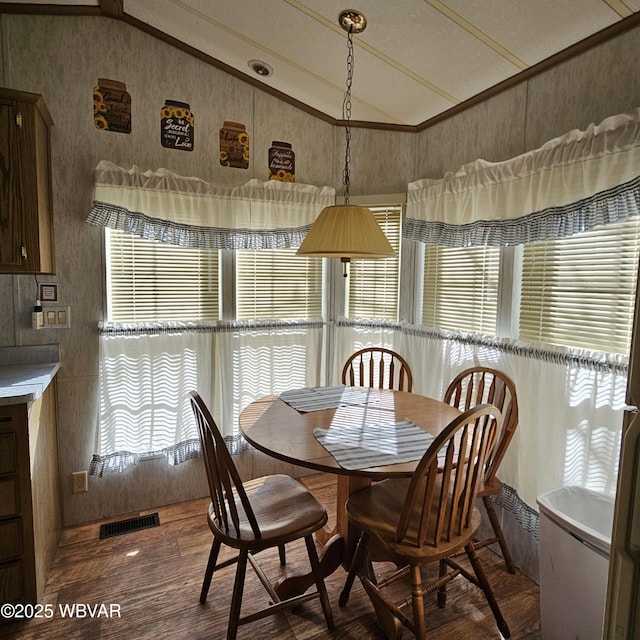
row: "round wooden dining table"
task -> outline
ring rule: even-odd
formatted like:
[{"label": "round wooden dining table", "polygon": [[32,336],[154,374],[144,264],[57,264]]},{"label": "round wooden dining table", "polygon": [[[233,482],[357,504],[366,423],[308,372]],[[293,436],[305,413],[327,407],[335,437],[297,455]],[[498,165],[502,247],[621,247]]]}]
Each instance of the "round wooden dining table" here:
[{"label": "round wooden dining table", "polygon": [[[299,411],[277,396],[266,396],[249,404],[240,414],[239,424],[246,440],[257,449],[272,457],[292,464],[337,476],[336,507],[336,528],[318,534],[318,539],[324,546],[321,562],[324,574],[329,575],[341,564],[348,566],[359,532],[350,527],[344,508],[347,499],[352,493],[369,485],[372,481],[398,477],[411,477],[420,457],[410,461],[356,469],[348,469],[342,466],[314,435],[314,429],[333,430],[358,426],[364,428],[409,420],[429,434],[437,436],[461,411],[445,402],[417,394],[394,390],[366,388],[348,388],[359,394],[357,403],[315,410]],[[279,586],[278,591],[281,598],[307,588],[310,577],[289,579]]]}]

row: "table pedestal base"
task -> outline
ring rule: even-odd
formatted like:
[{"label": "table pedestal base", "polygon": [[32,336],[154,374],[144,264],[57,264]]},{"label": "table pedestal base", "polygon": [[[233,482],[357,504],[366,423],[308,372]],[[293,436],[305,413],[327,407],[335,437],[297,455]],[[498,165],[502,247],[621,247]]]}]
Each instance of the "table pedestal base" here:
[{"label": "table pedestal base", "polygon": [[[339,475],[337,482],[336,509],[336,524],[333,530],[324,528],[316,532],[316,538],[323,546],[323,550],[320,555],[320,565],[323,578],[327,577],[336,571],[341,565],[348,571],[359,536],[359,531],[349,523],[344,506],[349,496],[357,490],[370,486],[370,479]],[[313,574],[309,573],[302,575],[295,575],[281,578],[275,585],[275,591],[282,600],[303,593],[314,584]]]}]

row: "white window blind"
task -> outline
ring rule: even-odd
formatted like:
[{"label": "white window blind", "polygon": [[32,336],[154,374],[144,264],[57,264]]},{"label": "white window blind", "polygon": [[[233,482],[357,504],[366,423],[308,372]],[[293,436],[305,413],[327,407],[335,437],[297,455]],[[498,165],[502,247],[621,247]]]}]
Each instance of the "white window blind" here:
[{"label": "white window blind", "polygon": [[520,341],[542,341],[559,345],[578,347],[614,353],[628,354],[629,349],[634,307],[638,263],[640,222],[637,218],[564,239],[527,244],[524,249],[522,294],[520,316]]},{"label": "white window blind", "polygon": [[218,293],[218,251],[174,246],[140,238],[117,230],[106,229],[108,320],[114,322],[191,321],[213,321],[219,318]]},{"label": "white window blind", "polygon": [[401,216],[402,210],[400,206],[391,207],[369,207],[390,243],[396,254],[395,258],[364,260],[355,260],[350,263],[346,294],[347,298],[347,316],[351,318],[384,319],[394,321],[398,319],[401,235]]},{"label": "white window blind", "polygon": [[425,245],[422,324],[446,330],[478,332],[495,335],[496,325],[500,252],[498,247],[449,248],[435,245]]},{"label": "white window blind", "polygon": [[236,262],[236,310],[237,319],[253,319],[270,318],[291,319],[322,318],[322,260],[318,258],[304,258],[295,255],[296,249],[283,250],[262,250],[258,251],[238,250]]}]

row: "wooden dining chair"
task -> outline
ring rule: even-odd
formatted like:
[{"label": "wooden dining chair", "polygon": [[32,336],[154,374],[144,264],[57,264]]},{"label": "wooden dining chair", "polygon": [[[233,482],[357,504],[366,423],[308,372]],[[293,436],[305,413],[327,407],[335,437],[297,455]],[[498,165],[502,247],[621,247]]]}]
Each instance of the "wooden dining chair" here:
[{"label": "wooden dining chair", "polygon": [[[481,519],[479,510],[474,503],[482,484],[483,469],[494,447],[502,421],[499,410],[492,405],[484,404],[469,410],[454,419],[435,439],[423,456],[410,479],[387,479],[352,494],[345,505],[349,522],[362,531],[339,602],[341,606],[346,606],[355,575],[359,577],[376,610],[379,621],[388,637],[394,640],[400,638],[404,625],[420,640],[424,640],[426,627],[424,598],[429,594],[438,592],[438,605],[444,607],[446,599],[446,584],[458,575],[463,576],[482,590],[504,638],[510,638],[510,631],[501,613],[472,541]],[[384,580],[377,581],[370,570],[371,562],[388,561],[401,568]],[[388,588],[410,574],[411,580],[411,597],[397,601],[397,589],[391,594]],[[439,562],[438,576],[425,583],[420,567]],[[464,549],[473,572],[459,564],[455,557]],[[403,610],[411,604],[412,614]]]},{"label": "wooden dining chair", "polygon": [[360,350],[351,355],[346,362],[342,371],[342,383],[349,386],[357,386],[405,391],[412,392],[413,382],[411,370],[407,362],[401,355],[390,349],[379,347],[369,347]]},{"label": "wooden dining chair", "polygon": [[502,484],[496,476],[497,472],[515,432],[518,422],[518,407],[515,383],[503,372],[487,367],[473,367],[460,372],[450,383],[445,393],[444,401],[463,411],[482,403],[491,403],[499,408],[503,416],[503,429],[493,454],[488,458],[485,470],[484,486],[479,493],[487,513],[494,536],[475,541],[476,549],[498,542],[508,573],[516,574],[516,568],[507,544],[497,515],[491,497],[500,493]]},{"label": "wooden dining chair", "polygon": [[[334,624],[328,596],[321,572],[313,534],[327,522],[327,511],[300,482],[287,475],[273,475],[242,482],[221,434],[206,405],[197,392],[191,392],[191,403],[197,422],[211,498],[208,514],[208,524],[214,536],[202,586],[200,601],[204,604],[215,571],[237,562],[236,572],[227,630],[227,640],[234,640],[239,626],[252,622],[315,598],[320,599],[327,627],[333,630]],[[281,599],[252,554],[277,546],[280,550],[280,563],[285,564],[284,544],[304,538],[316,587],[313,592]],[[270,604],[259,611],[243,617],[240,616],[247,561],[251,564],[269,596]],[[218,555],[222,544],[237,550],[239,555],[218,564]]]}]

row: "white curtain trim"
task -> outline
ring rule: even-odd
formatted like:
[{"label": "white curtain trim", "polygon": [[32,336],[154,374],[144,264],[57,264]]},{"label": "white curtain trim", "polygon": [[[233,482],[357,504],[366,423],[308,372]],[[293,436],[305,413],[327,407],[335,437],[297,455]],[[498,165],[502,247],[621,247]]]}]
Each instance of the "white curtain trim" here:
[{"label": "white curtain trim", "polygon": [[[618,221],[633,214],[634,208],[628,200],[638,200],[640,168],[640,107],[627,113],[608,118],[598,125],[591,124],[585,131],[575,130],[552,140],[537,149],[503,162],[493,163],[481,160],[465,165],[457,173],[449,173],[441,180],[426,179],[408,184],[405,237],[424,242],[437,242],[451,246],[469,246],[473,244],[511,244],[571,234],[586,230],[592,225]],[[516,233],[516,226],[529,227]]]},{"label": "white curtain trim", "polygon": [[121,230],[134,235],[171,244],[198,248],[237,249],[281,248],[298,246],[309,228],[322,209],[335,203],[335,192],[334,188],[275,181],[261,182],[254,179],[241,186],[215,185],[194,177],[184,177],[162,168],[155,171],[143,171],[135,166],[128,170],[106,161],[101,161],[95,169],[94,203],[87,219],[88,223]]},{"label": "white curtain trim", "polygon": [[450,247],[497,246],[510,246],[570,236],[592,230],[600,226],[622,222],[634,216],[640,215],[640,175],[629,182],[571,204],[553,207],[518,218],[506,220],[481,220],[465,225],[446,224],[441,222],[405,219],[402,236],[406,239]]},{"label": "white curtain trim", "polygon": [[516,340],[491,336],[470,332],[448,331],[400,322],[341,318],[336,321],[336,327],[361,328],[368,331],[377,330],[385,332],[398,332],[404,335],[421,337],[444,341],[451,341],[459,344],[497,349],[502,352],[555,364],[578,366],[583,369],[621,375],[628,375],[628,356],[621,354],[611,354],[583,349],[552,345],[545,343],[524,343]]}]

